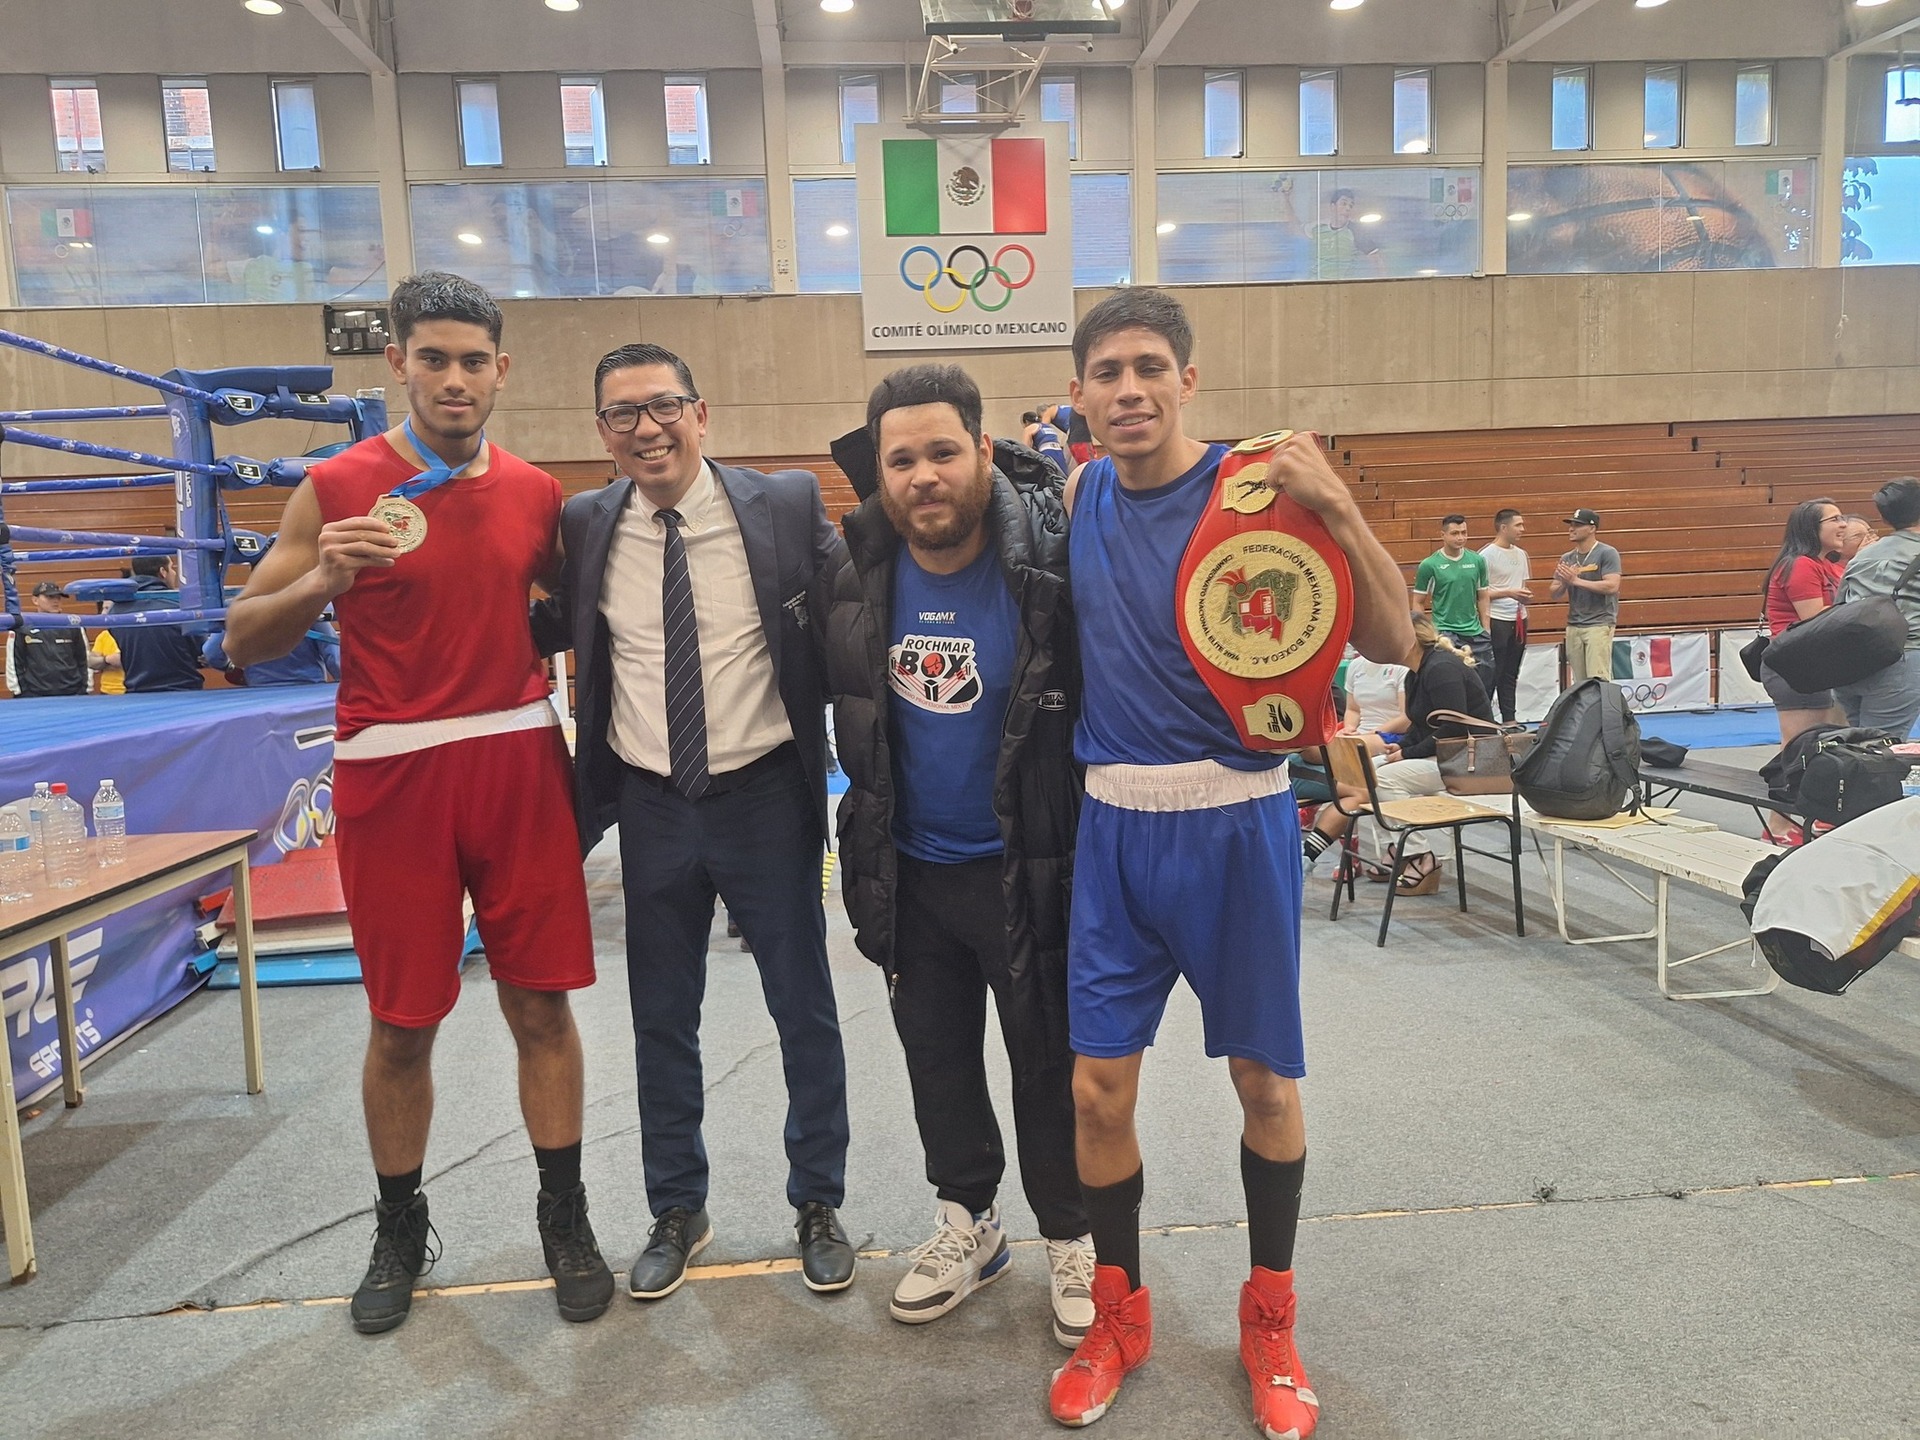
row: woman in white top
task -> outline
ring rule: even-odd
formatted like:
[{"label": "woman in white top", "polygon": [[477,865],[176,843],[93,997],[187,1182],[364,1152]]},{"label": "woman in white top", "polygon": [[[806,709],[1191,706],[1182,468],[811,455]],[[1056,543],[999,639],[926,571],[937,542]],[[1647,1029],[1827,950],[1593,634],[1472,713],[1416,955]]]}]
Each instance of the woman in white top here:
[{"label": "woman in white top", "polygon": [[1404,682],[1409,670],[1405,665],[1375,662],[1357,656],[1349,663],[1346,674],[1347,706],[1343,733],[1364,735],[1368,739],[1369,749],[1376,754],[1382,753],[1408,729],[1408,723],[1404,711]]}]

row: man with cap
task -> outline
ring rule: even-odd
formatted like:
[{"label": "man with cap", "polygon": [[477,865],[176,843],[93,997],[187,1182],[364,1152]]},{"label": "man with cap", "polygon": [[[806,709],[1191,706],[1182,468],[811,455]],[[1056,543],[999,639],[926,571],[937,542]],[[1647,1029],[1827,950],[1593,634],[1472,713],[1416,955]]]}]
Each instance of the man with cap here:
[{"label": "man with cap", "polygon": [[[21,699],[86,694],[90,670],[103,663],[90,654],[84,633],[78,628],[41,628],[23,617],[22,622],[12,633],[6,660],[6,676],[9,690]],[[60,586],[45,580],[34,587],[32,594],[33,611],[40,613],[59,614]]]},{"label": "man with cap", "polygon": [[1596,538],[1601,519],[1593,509],[1579,508],[1566,518],[1571,546],[1558,562],[1550,588],[1554,598],[1566,597],[1568,605],[1566,640],[1570,685],[1592,677],[1612,678],[1612,641],[1617,618],[1622,569],[1618,550]]}]

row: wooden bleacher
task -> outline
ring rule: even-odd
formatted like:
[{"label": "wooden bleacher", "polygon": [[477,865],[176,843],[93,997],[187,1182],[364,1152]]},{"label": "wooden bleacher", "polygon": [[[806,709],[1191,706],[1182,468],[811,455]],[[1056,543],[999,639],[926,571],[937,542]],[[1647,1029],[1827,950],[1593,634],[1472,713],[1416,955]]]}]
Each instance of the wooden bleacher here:
[{"label": "wooden bleacher", "polygon": [[[1823,494],[1878,523],[1868,497],[1890,476],[1920,472],[1920,415],[1897,415],[1328,436],[1327,452],[1384,544],[1410,575],[1420,559],[1436,548],[1439,517],[1456,511],[1468,515],[1474,545],[1490,539],[1492,513],[1511,503],[1526,512],[1538,601],[1529,608],[1533,634],[1549,638],[1564,629],[1565,606],[1548,601],[1546,585],[1552,561],[1564,547],[1563,515],[1581,505],[1601,512],[1603,538],[1621,551],[1626,575],[1621,608],[1622,630],[1660,630],[1750,626],[1758,613],[1760,587],[1794,503]],[[159,489],[7,497],[7,518],[17,524],[153,533],[171,520],[171,491]],[[741,456],[737,462],[761,469],[801,468],[817,476],[828,514],[836,520],[857,503],[851,484],[827,456]],[[284,491],[228,491],[227,504],[236,525],[269,533],[277,526]],[[547,463],[569,495],[596,488],[614,475],[609,461]],[[33,576],[62,582],[111,572],[99,563],[35,568]]]}]

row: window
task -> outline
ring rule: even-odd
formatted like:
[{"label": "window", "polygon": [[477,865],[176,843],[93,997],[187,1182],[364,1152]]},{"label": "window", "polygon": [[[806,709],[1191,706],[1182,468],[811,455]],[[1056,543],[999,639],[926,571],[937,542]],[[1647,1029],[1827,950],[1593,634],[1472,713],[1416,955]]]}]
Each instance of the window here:
[{"label": "window", "polygon": [[497,85],[493,80],[462,80],[457,83],[458,106],[462,162],[467,167],[501,166],[503,161]]},{"label": "window", "polygon": [[1551,149],[1558,151],[1587,150],[1592,146],[1591,70],[1582,66],[1556,68],[1552,77]]},{"label": "window", "polygon": [[1920,67],[1896,66],[1886,73],[1885,140],[1890,143],[1907,143],[1920,142]]},{"label": "window", "polygon": [[666,125],[669,163],[676,165],[701,165],[711,163],[711,145],[708,118],[706,83],[703,76],[670,76],[665,81]]},{"label": "window", "polygon": [[1396,70],[1394,81],[1394,149],[1399,154],[1427,154],[1433,150],[1432,103],[1433,72],[1429,69]]},{"label": "window", "polygon": [[284,171],[319,170],[322,165],[314,85],[309,81],[277,81],[272,84],[279,168]]},{"label": "window", "polygon": [[1080,131],[1077,102],[1077,80],[1069,75],[1042,76],[1040,83],[1040,119],[1044,122],[1062,122],[1068,126],[1068,159],[1077,161]]},{"label": "window", "polygon": [[1204,84],[1204,154],[1211,158],[1237,158],[1244,155],[1243,75],[1239,70],[1205,72]]},{"label": "window", "polygon": [[1300,114],[1301,154],[1306,155],[1331,155],[1338,152],[1338,71],[1302,72],[1300,89]]},{"label": "window", "polygon": [[979,96],[978,77],[971,74],[942,76],[940,88],[940,112],[948,114],[968,114],[977,113],[979,109]]},{"label": "window", "polygon": [[1736,76],[1735,113],[1735,145],[1740,146],[1764,146],[1774,144],[1773,83],[1773,68],[1770,64],[1741,67]]},{"label": "window", "polygon": [[215,162],[208,91],[204,79],[165,80],[162,87],[163,113],[168,171],[213,171]]},{"label": "window", "polygon": [[50,89],[56,146],[57,169],[70,172],[99,173],[104,170],[104,149],[98,94],[93,79],[80,80],[52,80]]},{"label": "window", "polygon": [[569,77],[561,79],[564,161],[567,166],[605,166],[608,162],[606,129],[602,83],[597,77]]},{"label": "window", "polygon": [[842,163],[853,164],[856,158],[856,125],[879,123],[879,80],[873,75],[842,76],[839,86],[840,142]]},{"label": "window", "polygon": [[1101,287],[1130,284],[1132,264],[1132,228],[1129,175],[1125,173],[1076,173],[1070,176],[1070,199],[1072,222],[1073,283],[1077,287]]},{"label": "window", "polygon": [[1684,67],[1676,63],[1647,66],[1645,82],[1644,123],[1643,146],[1648,149],[1675,149],[1682,144],[1682,100]]},{"label": "window", "polygon": [[856,181],[850,177],[796,179],[794,183],[794,244],[799,292],[804,293],[858,293],[861,289]]}]

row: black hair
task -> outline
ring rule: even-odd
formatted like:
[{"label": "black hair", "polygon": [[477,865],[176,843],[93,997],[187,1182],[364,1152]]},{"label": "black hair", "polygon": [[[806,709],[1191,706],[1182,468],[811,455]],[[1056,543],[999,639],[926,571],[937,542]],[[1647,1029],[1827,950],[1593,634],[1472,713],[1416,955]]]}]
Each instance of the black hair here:
[{"label": "black hair", "polygon": [[867,429],[877,452],[879,446],[880,422],[885,413],[895,409],[928,404],[948,404],[955,410],[968,434],[977,444],[983,436],[983,403],[978,386],[963,368],[952,364],[924,363],[901,368],[888,374],[871,393],[867,407]]},{"label": "black hair", "polygon": [[1036,411],[1030,410],[1022,413],[1021,422],[1023,426],[1040,424],[1040,414]]},{"label": "black hair", "polygon": [[133,558],[131,562],[133,576],[148,576],[159,578],[167,565],[174,557],[170,555],[141,555]]},{"label": "black hair", "polygon": [[1440,528],[1444,530],[1454,525],[1463,525],[1467,523],[1467,516],[1456,513],[1443,516],[1440,522]]},{"label": "black hair", "polygon": [[1523,512],[1517,508],[1507,507],[1501,509],[1495,514],[1493,523],[1496,531],[1510,520],[1521,516]]},{"label": "black hair", "polygon": [[1781,547],[1768,572],[1764,593],[1778,573],[1798,558],[1821,558],[1825,553],[1820,543],[1821,513],[1824,508],[1839,508],[1831,498],[1819,497],[1799,502],[1789,514]]},{"label": "black hair", "polygon": [[395,286],[388,302],[389,321],[396,343],[404,350],[411,332],[421,321],[450,320],[472,324],[485,329],[496,348],[500,343],[504,319],[497,303],[480,285],[449,272],[430,271],[408,276]]},{"label": "black hair", "polygon": [[672,369],[687,396],[697,399],[699,395],[690,368],[682,358],[661,346],[648,343],[633,343],[618,348],[603,356],[596,365],[594,375],[594,401],[596,410],[600,404],[603,380],[607,375],[623,369],[653,366],[666,366]]},{"label": "black hair", "polygon": [[1898,477],[1887,482],[1873,496],[1874,503],[1883,521],[1897,530],[1907,529],[1920,522],[1920,480],[1913,477]]},{"label": "black hair", "polygon": [[1177,368],[1184,371],[1190,361],[1193,348],[1193,332],[1185,308],[1166,291],[1147,286],[1122,289],[1094,307],[1078,322],[1071,345],[1076,377],[1084,378],[1087,357],[1094,345],[1111,334],[1133,329],[1145,329],[1163,338],[1172,350]]},{"label": "black hair", "polygon": [[1328,204],[1336,203],[1343,198],[1350,200],[1357,200],[1356,192],[1352,188],[1341,187],[1333,190],[1328,197]]}]

